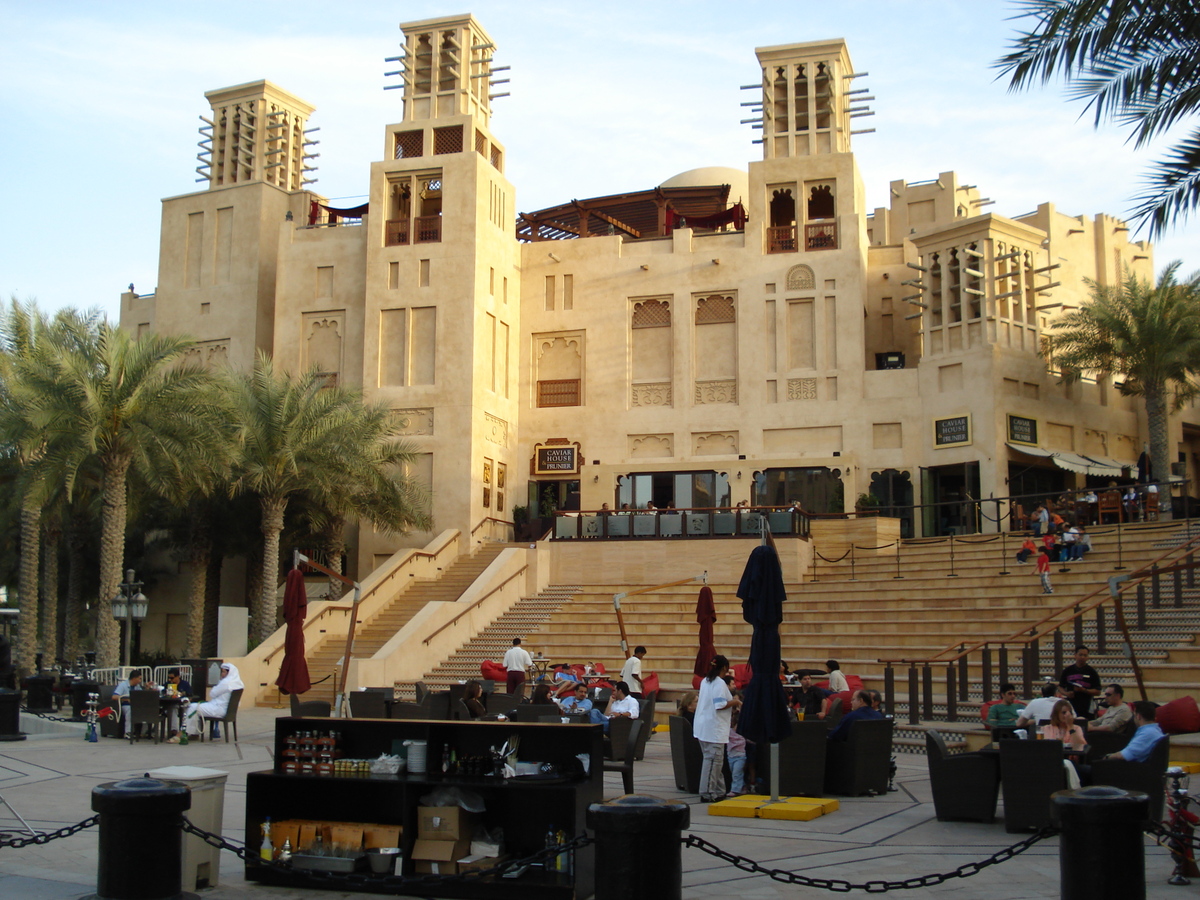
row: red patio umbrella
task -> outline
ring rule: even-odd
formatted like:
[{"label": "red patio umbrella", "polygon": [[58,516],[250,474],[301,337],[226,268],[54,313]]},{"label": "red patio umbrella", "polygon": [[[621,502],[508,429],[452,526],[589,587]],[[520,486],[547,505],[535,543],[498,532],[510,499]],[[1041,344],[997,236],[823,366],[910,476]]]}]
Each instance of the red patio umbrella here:
[{"label": "red patio umbrella", "polygon": [[701,678],[707,675],[713,659],[716,654],[714,640],[714,624],[717,619],[713,594],[710,587],[706,585],[700,589],[696,609],[696,620],[699,625],[699,647],[694,666],[694,675]]},{"label": "red patio umbrella", "polygon": [[303,574],[299,568],[293,568],[287,575],[284,599],[284,613],[286,626],[284,654],[276,684],[284,694],[302,694],[312,688],[305,653],[304,626],[307,607],[307,600]]}]

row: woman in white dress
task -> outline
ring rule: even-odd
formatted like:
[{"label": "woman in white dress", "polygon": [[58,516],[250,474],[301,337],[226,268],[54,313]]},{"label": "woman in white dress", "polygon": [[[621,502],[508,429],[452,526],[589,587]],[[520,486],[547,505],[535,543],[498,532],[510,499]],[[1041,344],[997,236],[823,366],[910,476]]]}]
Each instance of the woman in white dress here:
[{"label": "woman in white dress", "polygon": [[724,764],[725,748],[729,738],[733,710],[741,706],[741,700],[733,697],[724,679],[729,670],[729,663],[726,657],[718,654],[714,659],[706,676],[701,682],[693,725],[693,734],[700,741],[703,759],[699,783],[701,802],[713,802],[725,797],[724,780]]},{"label": "woman in white dress", "polygon": [[221,677],[217,684],[211,688],[210,699],[204,702],[189,705],[187,713],[186,729],[189,736],[198,736],[200,732],[200,718],[222,718],[227,712],[231,693],[236,690],[245,688],[236,667],[231,663],[223,663],[220,669]]}]

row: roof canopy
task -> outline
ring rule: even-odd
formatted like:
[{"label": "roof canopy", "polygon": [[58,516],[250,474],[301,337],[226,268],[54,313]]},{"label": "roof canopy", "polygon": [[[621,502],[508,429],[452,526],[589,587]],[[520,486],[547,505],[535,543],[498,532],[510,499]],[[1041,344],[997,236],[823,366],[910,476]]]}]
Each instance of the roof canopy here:
[{"label": "roof canopy", "polygon": [[[704,220],[693,222],[695,227],[712,229],[727,223],[717,221],[723,213],[730,212],[729,223],[736,219],[727,208],[730,185],[709,186],[656,187],[652,189],[570,202],[538,211],[520,214],[517,229],[517,239],[528,241],[572,239],[578,237],[619,234],[629,238],[659,237],[669,235],[673,227],[681,224],[680,219]],[[744,209],[740,221],[744,224]],[[742,210],[739,203],[734,209]]]}]

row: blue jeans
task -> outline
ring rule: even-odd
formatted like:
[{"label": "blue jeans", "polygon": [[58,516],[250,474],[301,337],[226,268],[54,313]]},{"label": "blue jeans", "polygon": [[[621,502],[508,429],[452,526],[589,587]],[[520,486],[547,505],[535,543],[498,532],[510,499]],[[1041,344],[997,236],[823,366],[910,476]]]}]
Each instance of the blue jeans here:
[{"label": "blue jeans", "polygon": [[728,760],[730,765],[731,775],[731,793],[742,793],[745,787],[744,780],[744,771],[746,763],[746,756],[742,755],[738,756],[729,755]]}]

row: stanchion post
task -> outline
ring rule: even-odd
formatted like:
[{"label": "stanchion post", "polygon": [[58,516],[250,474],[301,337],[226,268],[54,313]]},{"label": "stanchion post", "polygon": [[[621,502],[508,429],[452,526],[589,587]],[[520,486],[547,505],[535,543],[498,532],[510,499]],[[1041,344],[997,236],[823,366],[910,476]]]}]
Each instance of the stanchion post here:
[{"label": "stanchion post", "polygon": [[[1065,900],[1143,900],[1146,896],[1143,827],[1149,818],[1149,799],[1145,793],[1104,786],[1096,786],[1078,790],[1057,792],[1051,796],[1052,820],[1062,831],[1059,850],[1060,868],[1060,899]],[[1120,860],[1120,865],[1113,865],[1113,860]]]},{"label": "stanchion post", "polygon": [[95,900],[174,900],[197,895],[182,892],[182,814],[191,807],[191,794],[185,785],[148,778],[134,778],[123,781],[100,784],[92,789],[92,810],[99,814],[97,885]]},{"label": "stanchion post", "polygon": [[682,830],[690,825],[690,807],[684,803],[674,803],[652,797],[633,794],[589,806],[586,817],[587,824],[595,834],[596,845],[595,900],[682,900]]}]

